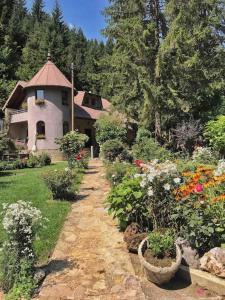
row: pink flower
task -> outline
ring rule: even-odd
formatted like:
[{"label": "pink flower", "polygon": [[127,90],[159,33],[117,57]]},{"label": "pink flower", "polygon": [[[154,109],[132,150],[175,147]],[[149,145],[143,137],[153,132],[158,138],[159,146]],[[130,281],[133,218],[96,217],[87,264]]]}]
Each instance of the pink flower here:
[{"label": "pink flower", "polygon": [[142,161],[140,160],[135,160],[135,162],[136,166],[140,168],[142,163]]},{"label": "pink flower", "polygon": [[203,185],[201,184],[197,184],[195,187],[195,192],[200,193],[203,191]]}]

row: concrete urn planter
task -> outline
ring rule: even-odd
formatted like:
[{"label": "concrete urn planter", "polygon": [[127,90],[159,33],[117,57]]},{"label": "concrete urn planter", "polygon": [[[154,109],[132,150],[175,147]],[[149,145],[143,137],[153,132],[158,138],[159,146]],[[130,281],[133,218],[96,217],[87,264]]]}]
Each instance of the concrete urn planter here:
[{"label": "concrete urn planter", "polygon": [[169,267],[157,267],[153,265],[152,265],[146,261],[143,255],[145,250],[147,249],[147,238],[145,238],[140,244],[138,250],[138,254],[141,265],[143,266],[148,280],[156,284],[160,285],[164,283],[168,282],[172,279],[179,268],[180,264],[181,264],[182,256],[181,250],[179,246],[175,244],[176,248],[176,261],[172,263],[173,264]]}]

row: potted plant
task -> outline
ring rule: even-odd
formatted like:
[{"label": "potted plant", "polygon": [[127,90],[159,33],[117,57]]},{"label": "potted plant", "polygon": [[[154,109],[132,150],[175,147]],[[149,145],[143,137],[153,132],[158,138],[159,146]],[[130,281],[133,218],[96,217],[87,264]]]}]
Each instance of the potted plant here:
[{"label": "potted plant", "polygon": [[165,233],[157,232],[152,232],[148,234],[148,237],[143,240],[140,244],[138,250],[138,254],[141,264],[144,268],[148,280],[159,285],[170,281],[175,274],[179,267],[181,263],[182,256],[180,247],[174,243],[174,238],[173,234],[171,230],[167,230]]},{"label": "potted plant", "polygon": [[43,134],[37,134],[36,137],[38,139],[45,139],[45,135]]},{"label": "potted plant", "polygon": [[45,100],[43,99],[36,99],[35,102],[36,105],[40,105],[41,106],[45,104]]}]

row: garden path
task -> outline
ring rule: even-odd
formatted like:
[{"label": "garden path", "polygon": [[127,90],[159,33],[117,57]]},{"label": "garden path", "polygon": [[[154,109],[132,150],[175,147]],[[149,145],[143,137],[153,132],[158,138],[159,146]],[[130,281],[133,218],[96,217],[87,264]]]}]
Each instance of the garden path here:
[{"label": "garden path", "polygon": [[[118,230],[116,224],[108,214],[104,204],[108,192],[110,188],[108,183],[104,177],[104,169],[102,163],[98,160],[91,160],[80,190],[78,201],[72,204],[72,210],[65,223],[57,244],[48,267],[50,274],[46,277],[39,293],[38,300],[134,300],[178,300],[209,299],[203,295],[195,295],[195,291],[189,287],[176,290],[162,289],[146,281],[136,270],[135,264],[132,264],[133,258],[129,254],[123,241],[123,235]],[[219,299],[216,297],[210,297],[211,299]],[[135,274],[135,270],[139,276],[138,278]]]}]

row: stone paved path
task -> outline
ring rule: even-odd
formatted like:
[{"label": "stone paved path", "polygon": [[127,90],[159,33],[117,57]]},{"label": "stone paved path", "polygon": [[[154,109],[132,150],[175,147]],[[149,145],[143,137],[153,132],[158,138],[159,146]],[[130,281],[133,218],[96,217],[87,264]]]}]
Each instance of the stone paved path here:
[{"label": "stone paved path", "polygon": [[108,216],[107,211],[104,207],[104,202],[110,187],[104,177],[104,172],[101,161],[96,160],[90,161],[90,167],[87,171],[81,186],[79,200],[72,205],[72,210],[67,219],[53,254],[50,264],[51,274],[47,276],[44,282],[39,295],[39,300],[59,300],[66,299],[87,300],[91,299],[95,300],[140,300],[145,299],[138,279],[136,276],[124,243],[122,234],[118,230],[112,218]]},{"label": "stone paved path", "polygon": [[[90,166],[85,175],[80,191],[79,200],[72,205],[72,210],[65,223],[49,265],[50,272],[44,282],[37,300],[129,300],[179,300],[210,299],[207,297],[198,295],[193,292],[191,287],[174,290],[169,290],[160,288],[151,283],[147,282],[136,269],[135,264],[131,263],[132,258],[127,251],[123,239],[123,235],[118,230],[115,223],[109,215],[104,207],[104,202],[110,187],[104,177],[104,170],[101,162],[97,160],[90,161]],[[211,300],[222,299],[215,297],[210,297]],[[137,257],[134,258],[138,264]],[[135,272],[140,277],[135,276]]]}]

